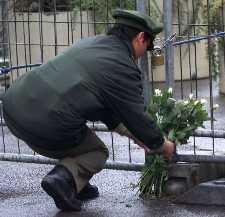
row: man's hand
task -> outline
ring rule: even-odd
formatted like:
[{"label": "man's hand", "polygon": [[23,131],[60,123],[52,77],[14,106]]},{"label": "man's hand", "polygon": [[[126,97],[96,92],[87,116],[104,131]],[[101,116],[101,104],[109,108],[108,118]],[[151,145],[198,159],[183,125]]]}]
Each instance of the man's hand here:
[{"label": "man's hand", "polygon": [[165,142],[164,142],[163,146],[156,150],[150,150],[149,147],[144,144],[139,140],[133,136],[127,128],[121,123],[113,130],[118,133],[122,136],[126,136],[134,141],[136,144],[144,149],[146,153],[156,153],[163,154],[164,158],[168,160],[170,160],[175,149],[175,145],[174,143],[170,141],[165,138]]},{"label": "man's hand", "polygon": [[165,160],[169,160],[171,159],[176,147],[175,143],[172,142],[166,139],[165,140],[165,141],[163,145],[160,149],[156,150],[153,150],[155,151],[149,149],[149,147],[148,147],[144,144],[138,140],[136,139],[134,139],[134,142],[145,150],[146,153],[159,153],[163,154],[163,155],[165,159]]},{"label": "man's hand", "polygon": [[176,147],[175,143],[172,142],[166,139],[165,140],[165,141],[161,147],[155,150],[152,150],[148,153],[151,153],[162,154],[166,160],[170,160],[171,159]]},{"label": "man's hand", "polygon": [[175,150],[176,145],[174,145],[176,144],[168,140],[165,140],[165,141],[162,148],[163,155],[166,160],[170,160]]},{"label": "man's hand", "polygon": [[134,142],[145,150],[146,154],[151,153],[159,153],[163,154],[163,155],[166,160],[170,160],[171,159],[176,147],[175,143],[172,142],[166,139],[165,140],[164,144],[163,145],[160,149],[156,150],[152,151],[154,150],[149,149],[149,147],[144,144],[140,141],[133,137],[133,140]]}]

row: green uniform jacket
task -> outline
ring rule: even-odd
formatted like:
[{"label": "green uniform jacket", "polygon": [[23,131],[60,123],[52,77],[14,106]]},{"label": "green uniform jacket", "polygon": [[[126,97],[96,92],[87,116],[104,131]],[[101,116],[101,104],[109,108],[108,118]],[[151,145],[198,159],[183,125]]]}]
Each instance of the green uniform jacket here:
[{"label": "green uniform jacket", "polygon": [[10,129],[20,138],[35,145],[42,147],[47,145],[49,149],[62,149],[69,148],[77,144],[84,138],[86,131],[86,121],[101,121],[107,125],[110,130],[114,128],[121,122],[127,127],[134,136],[153,149],[160,147],[163,142],[163,137],[156,125],[144,111],[144,105],[142,91],[141,72],[132,58],[132,50],[131,45],[126,42],[120,40],[115,36],[106,36],[102,35],[81,40],[45,64],[20,77],[7,91],[3,99],[4,117]]}]

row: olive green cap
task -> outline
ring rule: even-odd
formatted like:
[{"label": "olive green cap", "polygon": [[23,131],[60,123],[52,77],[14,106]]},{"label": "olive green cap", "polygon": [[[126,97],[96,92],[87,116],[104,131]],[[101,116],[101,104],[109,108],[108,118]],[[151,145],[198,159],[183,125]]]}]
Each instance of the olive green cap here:
[{"label": "olive green cap", "polygon": [[158,24],[158,23],[154,21],[147,15],[138,11],[131,10],[127,10],[118,9],[114,10],[112,15],[116,22],[117,23],[126,25],[137,29],[141,31],[146,32],[151,36],[154,38],[157,34],[161,32],[163,28],[162,24]]}]

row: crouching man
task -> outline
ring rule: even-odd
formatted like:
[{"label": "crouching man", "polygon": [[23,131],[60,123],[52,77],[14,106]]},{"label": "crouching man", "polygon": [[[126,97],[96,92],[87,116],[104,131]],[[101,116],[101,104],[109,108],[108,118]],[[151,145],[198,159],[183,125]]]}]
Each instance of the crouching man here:
[{"label": "crouching man", "polygon": [[14,135],[23,140],[37,153],[52,158],[59,159],[59,163],[44,177],[41,183],[42,188],[53,198],[56,205],[59,209],[66,211],[81,211],[81,201],[94,198],[99,195],[98,188],[90,184],[89,180],[97,173],[102,170],[108,157],[108,151],[106,146],[86,124],[87,121],[102,121],[110,130],[133,139],[136,143],[147,151],[162,149],[165,158],[170,158],[174,150],[174,143],[165,141],[160,131],[144,109],[144,103],[142,92],[141,72],[136,64],[136,60],[144,55],[145,51],[153,49],[153,41],[155,37],[162,29],[148,16],[139,12],[118,9],[114,11],[113,16],[116,22],[106,35],[102,35],[86,38],[81,40],[45,64],[27,73],[21,77],[8,89],[3,98],[3,109],[5,122]]}]

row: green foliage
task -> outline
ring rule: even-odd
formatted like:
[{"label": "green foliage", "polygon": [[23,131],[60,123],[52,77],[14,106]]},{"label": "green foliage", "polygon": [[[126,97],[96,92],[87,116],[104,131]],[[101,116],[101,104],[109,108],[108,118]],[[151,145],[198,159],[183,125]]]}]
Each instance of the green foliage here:
[{"label": "green foliage", "polygon": [[135,7],[135,0],[122,0],[124,1],[118,0],[72,0],[74,7],[79,8],[83,10],[93,10],[102,11],[103,14],[106,13],[108,7],[108,10],[110,10],[114,8],[121,7],[119,8],[133,9],[134,11]]},{"label": "green foliage", "polygon": [[[200,28],[200,34],[211,34],[217,32],[223,32],[224,30],[224,15],[223,17],[224,4],[223,0],[212,0],[210,1],[202,1],[201,6],[200,4],[201,12],[201,17],[203,24],[208,24],[207,28]],[[224,38],[215,38],[211,40],[210,41],[208,48],[208,56],[211,62],[211,67],[213,78],[216,80],[218,77],[220,71],[219,67],[219,50],[223,50],[224,51],[225,42]]]},{"label": "green foliage", "polygon": [[[110,23],[113,23],[114,21],[112,17],[112,10],[118,8],[123,8],[129,10],[136,10],[136,0],[40,0],[42,1],[36,0],[14,0],[12,6],[12,8],[19,12],[35,11],[38,12],[40,7],[41,10],[45,12],[64,11],[74,11],[75,16],[79,11],[86,11],[90,10],[93,12],[93,16],[96,34],[104,33],[110,27]],[[147,11],[150,11],[151,16],[157,20],[162,22],[162,12],[158,6],[157,0],[150,0],[146,1]]]},{"label": "green foliage", "polygon": [[204,14],[203,18],[204,22],[209,24],[209,31],[211,32],[220,31],[224,31],[223,20],[223,5],[224,3],[220,0],[212,0],[208,2],[208,6],[206,3],[204,6],[203,14]]},{"label": "green foliage", "polygon": [[97,34],[103,33],[109,27],[109,23],[110,23],[114,22],[112,16],[112,10],[118,8],[124,8],[130,10],[135,10],[135,1],[133,0],[126,0],[122,1],[118,0],[73,0],[72,2],[74,9],[75,14],[79,11],[92,10],[93,12],[94,19],[96,31]]},{"label": "green foliage", "polygon": [[140,179],[138,184],[140,193],[144,196],[153,195],[156,197],[161,197],[163,193],[165,190],[165,184],[168,178],[168,165],[166,161],[164,160],[162,156],[156,155],[148,155],[146,158],[146,165],[142,171],[142,175]]},{"label": "green foliage", "polygon": [[10,8],[11,8],[17,12],[39,12],[39,10],[43,11],[44,12],[66,11],[70,11],[71,9],[71,0],[15,0],[10,2]]},{"label": "green foliage", "polygon": [[[190,94],[187,99],[178,101],[173,98],[172,87],[163,91],[156,89],[154,94],[151,99],[148,109],[149,114],[154,120],[157,124],[164,136],[171,141],[177,144],[182,144],[186,143],[190,137],[198,127],[204,127],[203,122],[210,120],[208,113],[205,106],[206,101],[204,99],[198,100],[193,98],[193,94]],[[146,197],[153,196],[157,197],[161,197],[165,191],[166,182],[168,178],[168,162],[164,160],[162,155],[156,154],[150,154],[146,156],[146,163],[138,184],[139,190],[142,195]],[[218,108],[218,105],[214,106]]]},{"label": "green foliage", "polygon": [[[112,17],[112,13],[113,9],[120,8],[126,9],[129,10],[136,10],[136,0],[84,0],[72,0],[72,4],[74,9],[75,14],[79,11],[92,10],[94,15],[94,19],[96,31],[97,34],[104,33],[108,28],[110,26],[109,23],[113,23],[114,21]],[[148,9],[151,13],[149,14],[156,20],[161,22],[162,20],[162,12],[159,8],[157,2],[154,0],[149,0],[147,5]]]},{"label": "green foliage", "polygon": [[155,90],[155,95],[153,95],[148,108],[148,111],[150,115],[156,122],[165,137],[177,144],[182,144],[187,143],[188,139],[198,127],[204,127],[203,122],[211,119],[208,116],[208,112],[206,111],[204,99],[200,101],[192,97],[194,96],[190,94],[189,98],[185,100],[181,100],[177,101],[172,97],[172,93],[171,89],[162,91],[158,89]]},{"label": "green foliage", "polygon": [[[181,26],[180,30],[180,36],[176,37],[182,40],[188,36],[189,38],[193,35],[206,35],[211,34],[217,32],[224,31],[224,15],[223,17],[224,0],[213,0],[207,1],[197,0],[193,1],[187,0],[173,0],[173,8],[175,16],[179,7],[179,13],[178,22]],[[211,39],[209,45],[207,41],[204,42],[208,45],[207,47],[208,57],[211,62],[211,71],[214,79],[217,79],[220,71],[219,60],[219,56],[218,49],[224,50],[225,45],[224,42],[225,42],[224,38],[215,38]],[[186,49],[186,54],[188,53],[188,49]],[[195,23],[197,25],[191,25]]]}]

